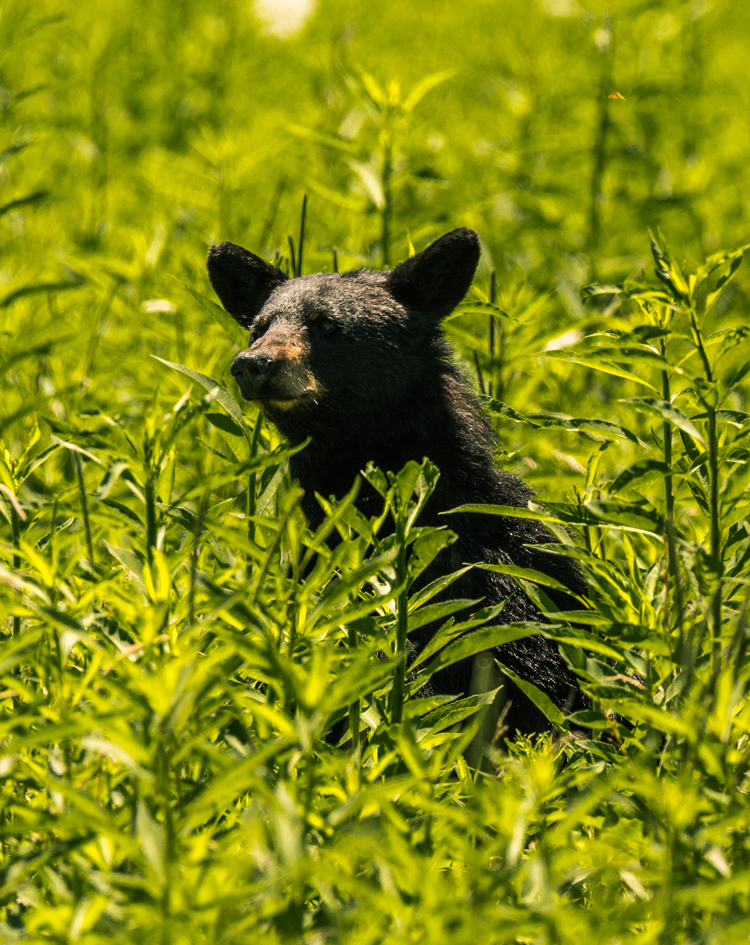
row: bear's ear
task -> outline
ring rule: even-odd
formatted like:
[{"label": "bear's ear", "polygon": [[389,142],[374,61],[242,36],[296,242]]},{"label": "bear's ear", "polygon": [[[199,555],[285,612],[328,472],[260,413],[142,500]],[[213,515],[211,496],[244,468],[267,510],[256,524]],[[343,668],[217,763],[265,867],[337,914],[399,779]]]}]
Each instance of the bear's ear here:
[{"label": "bear's ear", "polygon": [[391,294],[404,305],[415,308],[439,321],[448,315],[464,297],[470,287],[480,256],[480,246],[477,232],[467,228],[460,228],[447,233],[418,254],[396,266],[388,275],[386,285]]},{"label": "bear's ear", "polygon": [[235,244],[224,242],[212,246],[207,256],[207,267],[210,280],[224,307],[242,327],[248,328],[252,320],[258,313],[274,289],[288,279],[286,275],[254,254]]}]

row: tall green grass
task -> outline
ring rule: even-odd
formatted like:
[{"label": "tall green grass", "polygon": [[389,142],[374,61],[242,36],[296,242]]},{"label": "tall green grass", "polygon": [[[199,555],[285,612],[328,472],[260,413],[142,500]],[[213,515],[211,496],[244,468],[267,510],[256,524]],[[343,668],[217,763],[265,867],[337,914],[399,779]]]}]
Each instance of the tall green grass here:
[{"label": "tall green grass", "polygon": [[[4,385],[0,427],[0,739],[0,940],[11,942],[470,942],[738,943],[750,937],[748,624],[748,280],[741,264],[748,232],[745,52],[749,14],[729,4],[479,2],[466,9],[328,2],[290,39],[268,35],[245,3],[6,4],[0,14],[0,323]],[[297,272],[393,263],[455,225],[475,225],[483,239],[483,263],[470,296],[445,325],[459,358],[480,387],[503,444],[498,462],[532,482],[540,498],[523,513],[545,520],[586,573],[590,593],[575,613],[554,613],[541,576],[512,571],[549,617],[542,631],[556,641],[592,699],[592,709],[567,718],[528,683],[525,691],[550,717],[550,737],[506,743],[495,713],[506,668],[478,664],[476,689],[458,701],[418,697],[423,682],[440,667],[534,631],[475,601],[472,620],[457,623],[448,582],[414,590],[419,573],[453,540],[449,528],[423,528],[418,515],[440,473],[427,463],[365,474],[383,500],[369,518],[355,510],[356,483],[311,533],[285,466],[290,452],[259,414],[238,404],[227,366],[245,338],[211,298],[202,264],[208,244],[231,238]],[[406,673],[408,632],[436,621],[439,635]]]}]

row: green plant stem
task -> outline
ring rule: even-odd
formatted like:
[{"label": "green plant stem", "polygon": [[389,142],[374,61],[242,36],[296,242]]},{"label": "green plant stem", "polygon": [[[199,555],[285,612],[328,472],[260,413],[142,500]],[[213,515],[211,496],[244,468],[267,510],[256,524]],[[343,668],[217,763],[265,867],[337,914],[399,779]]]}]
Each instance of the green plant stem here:
[{"label": "green plant stem", "polygon": [[601,53],[603,58],[598,95],[598,111],[596,135],[593,147],[593,164],[590,184],[588,249],[592,253],[597,249],[600,236],[600,201],[602,193],[602,185],[606,163],[606,143],[610,122],[609,114],[610,102],[608,95],[611,91],[611,87],[614,56],[614,25],[610,17],[605,17],[605,27],[609,35],[609,44]]},{"label": "green plant stem", "polygon": [[147,549],[147,559],[150,567],[151,566],[153,557],[153,550],[156,545],[156,513],[155,490],[154,478],[150,472],[149,473],[145,488],[147,527],[146,539]]},{"label": "green plant stem", "polygon": [[478,349],[474,348],[473,351],[474,358],[477,375],[477,382],[481,393],[485,395],[485,386]]},{"label": "green plant stem", "polygon": [[694,307],[691,306],[688,313],[693,341],[699,354],[708,383],[713,383],[713,374],[707,352],[703,343],[702,334],[697,322],[697,316]]},{"label": "green plant stem", "polygon": [[193,539],[190,555],[190,578],[188,608],[188,616],[190,627],[194,626],[195,619],[194,614],[195,588],[195,584],[200,547],[200,541],[202,530],[203,520],[208,503],[208,493],[204,493],[194,520]]},{"label": "green plant stem", "polygon": [[[12,538],[14,551],[13,560],[13,565],[16,572],[20,570],[21,564],[21,559],[19,554],[17,553],[20,546],[20,523],[18,514],[12,503],[9,503],[10,507],[12,530]],[[21,628],[21,619],[19,615],[14,615],[13,620],[13,637],[17,636],[20,632]]]},{"label": "green plant stem", "polygon": [[[710,497],[710,551],[712,564],[716,578],[716,583],[711,603],[712,668],[715,674],[718,670],[719,664],[722,615],[723,573],[723,565],[721,553],[721,517],[720,512],[718,438],[716,408],[705,399],[704,403],[708,417],[708,442]],[[694,305],[690,305],[688,312],[693,340],[702,362],[706,381],[710,384],[714,382],[713,373],[698,322]]]},{"label": "green plant stem", "polygon": [[393,171],[392,146],[389,134],[384,132],[382,146],[381,182],[383,197],[383,205],[381,215],[381,243],[384,268],[390,268],[390,245],[392,210],[392,175]]},{"label": "green plant stem", "polygon": [[[257,473],[254,471],[248,475],[248,483],[246,499],[247,533],[249,541],[254,541],[255,537],[255,524],[252,517],[255,516],[256,500]],[[259,445],[260,435],[263,423],[263,415],[259,410],[258,412],[249,449],[249,458],[253,459],[257,456]]]},{"label": "green plant stem", "polygon": [[102,324],[105,316],[109,310],[117,292],[122,284],[120,278],[113,278],[111,282],[110,287],[92,320],[92,327],[82,365],[80,371],[83,378],[88,377],[92,368],[96,351],[101,334]]},{"label": "green plant stem", "polygon": [[[349,712],[349,725],[352,738],[352,751],[355,752],[359,749],[360,741],[360,730],[361,700],[357,699],[350,705]],[[356,650],[358,643],[358,636],[356,626],[352,621],[348,628],[348,636],[349,646],[352,651]]]},{"label": "green plant stem", "polygon": [[[682,590],[676,551],[674,520],[674,481],[672,473],[672,428],[666,421],[663,425],[664,453],[664,461],[669,470],[665,478],[665,502],[666,506],[665,527],[665,538],[667,549],[668,570],[674,589],[680,644],[679,652],[681,660],[683,647],[683,613]],[[671,403],[671,392],[670,377],[668,371],[662,371],[662,398],[667,403]],[[666,358],[666,339],[661,339],[660,348],[662,357]],[[668,638],[667,642],[670,648],[671,656],[671,643]],[[669,638],[669,630],[667,626],[667,635]]]},{"label": "green plant stem", "polygon": [[[498,369],[497,361],[495,359],[495,312],[490,312],[489,320],[490,374],[489,380],[487,383],[487,392],[491,397],[495,396],[499,396],[496,392],[497,385],[495,379]],[[497,272],[494,268],[490,274],[490,305],[494,305],[497,292]]]},{"label": "green plant stem", "polygon": [[75,453],[75,462],[83,515],[89,560],[92,566],[94,563],[94,555],[90,522],[87,502],[87,498],[83,476],[82,463],[80,454]]},{"label": "green plant stem", "polygon": [[248,598],[248,606],[251,607],[255,604],[256,599],[271,562],[272,558],[280,543],[287,524],[299,500],[297,499],[283,514],[279,523],[276,533],[266,551],[261,567],[256,571],[251,589]]},{"label": "green plant stem", "polygon": [[[488,392],[489,396],[493,396],[495,386],[493,381],[496,367],[495,358],[495,322],[494,313],[491,312],[489,316],[489,346],[490,368],[490,378],[488,382]],[[491,274],[489,300],[491,305],[494,305],[496,294],[496,271],[493,267]]]},{"label": "green plant stem", "polygon": [[259,243],[259,247],[265,247],[269,242],[278,211],[282,196],[287,180],[287,175],[283,172],[279,177],[269,204],[269,208],[264,223],[262,232]]},{"label": "green plant stem", "polygon": [[[664,461],[669,470],[665,478],[665,495],[667,520],[672,522],[674,513],[674,503],[672,467],[672,429],[669,423],[665,421],[663,425],[664,453]],[[667,371],[662,371],[662,398],[667,403],[671,403],[671,391],[669,375]],[[660,345],[662,358],[666,358],[666,341],[662,338]]]},{"label": "green plant stem", "polygon": [[399,509],[399,517],[396,531],[399,548],[396,564],[396,580],[401,589],[397,599],[397,614],[395,655],[401,658],[400,662],[395,671],[391,700],[391,720],[393,724],[401,723],[403,715],[403,700],[405,688],[406,670],[406,644],[408,625],[408,596],[406,586],[406,549],[403,511]]},{"label": "green plant stem", "polygon": [[[302,578],[300,563],[300,545],[294,541],[294,550],[292,556],[290,571],[292,591],[288,616],[289,630],[288,655],[291,660],[294,655],[294,651],[298,634],[298,625],[302,630],[304,618],[304,611],[300,606],[300,602],[296,591],[300,586]],[[287,545],[289,551],[293,550]]]},{"label": "green plant stem", "polygon": [[710,482],[711,520],[710,527],[711,555],[716,578],[716,585],[711,603],[712,615],[712,661],[714,670],[718,669],[722,615],[723,569],[721,550],[721,535],[719,497],[718,441],[715,408],[709,409],[709,460]]},{"label": "green plant stem", "polygon": [[299,237],[298,246],[296,276],[299,277],[302,275],[303,257],[307,201],[307,194],[305,193],[302,200]]}]

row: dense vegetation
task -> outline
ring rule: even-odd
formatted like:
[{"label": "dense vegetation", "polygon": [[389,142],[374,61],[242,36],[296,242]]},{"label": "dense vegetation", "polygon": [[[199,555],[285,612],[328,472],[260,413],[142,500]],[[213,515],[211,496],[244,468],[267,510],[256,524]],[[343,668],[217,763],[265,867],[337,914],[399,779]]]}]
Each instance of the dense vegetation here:
[{"label": "dense vegetation", "polygon": [[[750,731],[748,459],[748,274],[740,265],[750,226],[750,87],[746,81],[750,7],[710,0],[479,0],[467,5],[326,1],[292,29],[258,16],[248,1],[10,1],[0,5],[0,359],[3,365],[0,480],[0,773],[0,939],[4,942],[316,943],[726,943],[750,939]],[[530,627],[503,625],[481,606],[470,625],[453,623],[443,588],[410,589],[450,532],[420,528],[418,514],[438,475],[430,465],[368,475],[383,493],[382,513],[368,521],[344,498],[314,535],[299,512],[299,490],[285,473],[286,447],[252,408],[239,408],[228,368],[243,339],[212,302],[202,260],[210,243],[229,238],[301,272],[392,264],[456,225],[477,228],[485,250],[472,295],[446,325],[459,357],[485,395],[504,447],[499,462],[528,479],[545,505],[532,504],[583,566],[591,592],[573,615],[555,613],[540,584],[516,574],[550,616],[547,627],[592,698],[593,709],[570,720],[526,686],[550,718],[556,736],[507,743],[491,709],[495,672],[482,651]],[[449,660],[477,654],[476,690],[455,704],[415,696],[423,680]],[[398,626],[407,614],[409,629],[440,620],[440,638],[404,682]],[[324,736],[339,721],[340,745]]]}]

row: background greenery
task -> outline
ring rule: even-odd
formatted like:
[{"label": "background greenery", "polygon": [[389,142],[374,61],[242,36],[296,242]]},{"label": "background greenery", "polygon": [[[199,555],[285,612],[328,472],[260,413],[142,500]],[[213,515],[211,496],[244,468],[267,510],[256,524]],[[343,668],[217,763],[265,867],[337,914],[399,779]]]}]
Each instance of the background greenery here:
[{"label": "background greenery", "polygon": [[[41,2],[0,6],[0,310],[3,366],[0,608],[1,940],[11,942],[448,942],[735,942],[750,938],[747,609],[750,544],[747,523],[747,273],[739,266],[748,236],[750,182],[747,63],[750,8],[729,2],[525,0],[391,4],[328,0],[286,35],[245,2]],[[593,698],[586,740],[532,688],[528,692],[548,712],[557,737],[506,744],[490,710],[493,669],[479,658],[475,692],[455,705],[413,696],[421,680],[445,661],[477,653],[529,627],[503,627],[484,609],[470,626],[451,623],[452,606],[410,586],[449,534],[420,528],[415,514],[434,483],[434,470],[414,466],[391,480],[369,473],[384,495],[384,515],[368,523],[343,500],[315,536],[306,530],[280,441],[249,407],[243,420],[228,369],[241,337],[223,330],[202,265],[209,244],[225,238],[308,273],[338,267],[390,265],[460,224],[479,230],[484,254],[471,298],[446,325],[461,360],[487,396],[504,449],[499,461],[531,482],[548,509],[531,511],[572,528],[592,592],[572,624],[551,612],[548,627]],[[403,679],[402,631],[439,619],[444,650],[426,654],[418,680]],[[351,726],[336,746],[324,732],[347,716]],[[299,236],[303,193],[308,195],[303,248]],[[343,539],[331,553],[324,538],[336,528]]]}]

